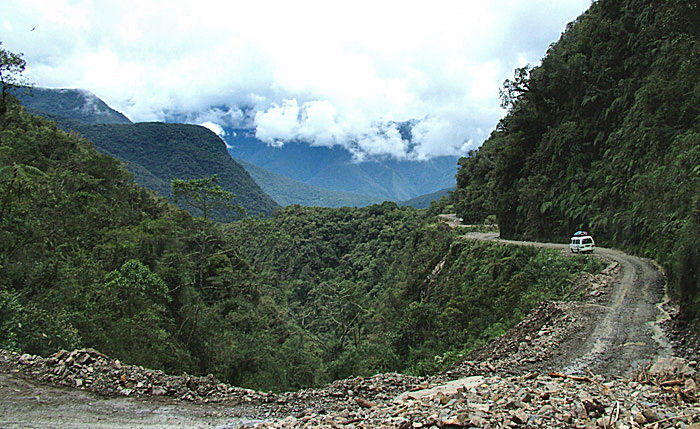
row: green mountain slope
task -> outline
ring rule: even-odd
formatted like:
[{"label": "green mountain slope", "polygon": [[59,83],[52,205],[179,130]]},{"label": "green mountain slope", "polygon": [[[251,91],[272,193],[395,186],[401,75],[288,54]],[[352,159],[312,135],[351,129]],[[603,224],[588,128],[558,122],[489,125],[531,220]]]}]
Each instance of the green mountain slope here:
[{"label": "green mountain slope", "polygon": [[277,386],[284,375],[286,354],[279,346],[290,333],[290,327],[249,268],[228,245],[223,234],[224,225],[192,217],[151,192],[136,185],[121,161],[97,152],[89,142],[74,133],[68,134],[43,118],[27,114],[16,101],[0,119],[0,293],[0,348],[47,355],[63,348],[94,347],[124,361],[175,372],[214,373],[233,382],[265,387]]},{"label": "green mountain slope", "polygon": [[15,89],[13,93],[30,112],[45,112],[64,117],[77,122],[88,124],[128,124],[132,122],[121,113],[113,109],[91,92],[81,89],[56,89],[36,87]]},{"label": "green mountain slope", "polygon": [[304,206],[333,207],[361,207],[382,202],[382,198],[328,190],[316,187],[272,172],[240,159],[235,159],[251,176],[256,183],[279,204],[283,206],[298,204]]},{"label": "green mountain slope", "polygon": [[400,205],[405,206],[410,206],[418,209],[422,209],[430,207],[431,203],[435,201],[439,201],[443,196],[449,195],[450,192],[454,191],[454,187],[442,189],[435,192],[423,195],[401,202]]},{"label": "green mountain slope", "polygon": [[221,187],[231,192],[236,196],[234,203],[243,206],[249,215],[269,215],[279,206],[257,185],[246,171],[228,155],[225,145],[217,135],[204,127],[186,124],[154,123],[119,124],[107,124],[89,125],[73,123],[65,126],[80,133],[95,144],[97,149],[128,163],[127,168],[133,173],[138,184],[153,190],[164,196],[170,196],[171,191],[170,182],[173,178],[190,179],[218,175],[218,182]]},{"label": "green mountain slope", "polygon": [[145,123],[133,124],[122,114],[112,109],[93,94],[85,90],[69,89],[30,88],[14,91],[27,109],[54,121],[63,129],[79,132],[94,143],[95,147],[102,152],[127,162],[127,168],[134,176],[137,183],[166,197],[171,195],[171,179],[192,179],[218,175],[220,186],[236,196],[234,203],[243,206],[248,214],[268,216],[279,207],[252,179],[246,171],[228,155],[225,145],[215,134],[203,127],[183,124]]},{"label": "green mountain slope", "polygon": [[532,69],[518,69],[513,80],[504,83],[503,102],[511,108],[479,151],[460,161],[457,190],[454,196],[459,215],[470,223],[492,212],[497,214],[502,236],[564,241],[575,229],[588,229],[602,245],[619,246],[662,262],[687,314],[700,315],[700,81],[696,74],[700,70],[698,2],[680,0],[657,2],[634,0],[601,0],[569,26],[558,42],[551,46],[541,65]]}]

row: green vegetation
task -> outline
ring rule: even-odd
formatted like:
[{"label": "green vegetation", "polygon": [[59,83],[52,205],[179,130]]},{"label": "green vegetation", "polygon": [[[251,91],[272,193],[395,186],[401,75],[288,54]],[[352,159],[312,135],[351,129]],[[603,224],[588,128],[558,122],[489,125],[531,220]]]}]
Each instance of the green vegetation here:
[{"label": "green vegetation", "polygon": [[[0,115],[4,115],[6,112],[7,98],[13,89],[20,87],[24,80],[22,75],[26,67],[26,63],[21,54],[14,53],[0,48],[0,84],[1,88],[0,107]],[[0,42],[1,47],[2,42]]]},{"label": "green vegetation", "polygon": [[63,118],[85,124],[131,124],[130,120],[121,113],[109,107],[106,103],[90,92],[82,89],[60,89],[33,87],[20,87],[12,92],[30,112],[46,116],[52,115],[57,119]]},{"label": "green vegetation", "polygon": [[[231,238],[243,257],[260,270],[260,275],[277,295],[278,302],[303,331],[301,342],[319,364],[314,382],[355,375],[371,375],[379,371],[406,371],[423,374],[439,369],[453,361],[438,356],[456,356],[502,333],[519,321],[539,300],[561,298],[567,292],[573,275],[582,270],[597,271],[601,263],[591,258],[564,258],[556,251],[454,240],[457,232],[414,209],[388,202],[361,209],[325,209],[291,206],[277,214],[273,219],[241,221],[230,225]],[[442,262],[444,268],[436,275],[433,270]]]},{"label": "green vegetation", "polygon": [[[236,196],[234,203],[245,208],[248,214],[259,216],[268,216],[279,206],[257,185],[240,165],[231,159],[222,140],[206,128],[194,125],[157,123],[145,123],[133,124],[124,115],[110,107],[93,94],[85,90],[67,89],[30,88],[13,85],[11,93],[16,96],[29,111],[56,122],[61,129],[79,132],[92,142],[99,151],[127,162],[127,168],[135,177],[137,183],[166,197],[171,197],[171,183],[173,179],[185,180],[206,178],[216,174],[222,189]],[[224,220],[216,216],[216,220]]]},{"label": "green vegetation", "polygon": [[248,214],[258,216],[268,216],[279,206],[255,183],[247,172],[227,154],[225,145],[218,136],[206,128],[195,125],[160,123],[112,124],[88,125],[66,120],[59,120],[60,127],[78,132],[94,143],[95,147],[102,152],[127,162],[127,169],[133,173],[138,184],[155,191],[162,196],[171,197],[171,180],[176,179],[185,180],[206,178],[216,174],[218,178],[218,186],[236,196],[232,203],[242,206]]},{"label": "green vegetation", "polygon": [[244,214],[245,210],[241,207],[234,206],[231,202],[235,197],[232,193],[226,191],[217,184],[218,180],[217,174],[209,178],[185,180],[175,179],[171,182],[173,199],[176,204],[182,202],[190,211],[201,215],[205,220],[210,219],[212,215],[217,214],[220,218],[227,219],[233,211]]},{"label": "green vegetation", "polygon": [[574,231],[582,228],[592,232],[600,244],[618,246],[659,261],[664,266],[688,316],[700,317],[700,93],[698,43],[697,2],[678,0],[660,2],[600,0],[569,26],[558,42],[552,45],[539,67],[517,69],[513,80],[506,81],[502,94],[504,105],[510,110],[480,150],[461,160],[457,187],[453,200],[459,216],[472,223],[496,213],[502,236],[563,241]]}]

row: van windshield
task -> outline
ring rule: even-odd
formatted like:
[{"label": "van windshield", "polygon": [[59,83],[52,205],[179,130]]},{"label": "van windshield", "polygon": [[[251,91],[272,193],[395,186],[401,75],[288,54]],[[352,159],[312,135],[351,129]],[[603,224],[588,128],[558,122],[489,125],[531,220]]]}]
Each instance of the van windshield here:
[{"label": "van windshield", "polygon": [[593,242],[594,241],[590,238],[585,238],[582,240],[582,244],[592,244]]}]

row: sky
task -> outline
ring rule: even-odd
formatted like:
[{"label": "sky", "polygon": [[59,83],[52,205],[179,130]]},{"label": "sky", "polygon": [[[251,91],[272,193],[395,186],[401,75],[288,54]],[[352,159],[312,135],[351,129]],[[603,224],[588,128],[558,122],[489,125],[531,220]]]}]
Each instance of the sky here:
[{"label": "sky", "polygon": [[[497,91],[517,66],[537,65],[551,43],[557,41],[566,25],[590,7],[590,0],[398,1],[306,1],[302,0],[198,1],[3,0],[0,5],[0,40],[7,51],[22,52],[27,63],[26,77],[36,86],[87,89],[134,121],[178,120],[207,126],[222,137],[231,137],[231,128],[250,128],[267,144],[280,146],[294,139],[318,146],[339,145],[349,150],[357,161],[386,156],[402,159],[422,160],[444,155],[462,155],[481,144],[504,114]],[[403,140],[397,123],[413,121],[412,141]]]}]

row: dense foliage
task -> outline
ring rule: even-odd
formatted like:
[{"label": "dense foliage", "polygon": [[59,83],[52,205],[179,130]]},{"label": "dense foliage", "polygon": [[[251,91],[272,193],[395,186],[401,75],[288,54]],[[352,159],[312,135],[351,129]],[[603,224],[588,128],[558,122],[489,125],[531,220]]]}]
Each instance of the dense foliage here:
[{"label": "dense foliage", "polygon": [[492,213],[497,214],[502,236],[562,241],[579,228],[592,232],[599,243],[621,247],[658,260],[666,269],[688,315],[700,316],[700,85],[697,74],[700,69],[698,26],[700,5],[690,0],[645,1],[641,0],[600,0],[568,27],[558,42],[552,45],[539,67],[517,69],[514,78],[505,82],[502,99],[509,111],[479,151],[461,160],[454,202],[460,216],[473,223]]},{"label": "dense foliage", "polygon": [[54,123],[29,115],[16,103],[8,107],[0,134],[0,344],[5,347],[43,355],[63,347],[92,346],[126,361],[174,371],[213,372],[233,382],[264,387],[278,387],[277,362],[284,361],[277,344],[288,330],[274,302],[264,295],[254,275],[227,242],[219,224],[193,217],[170,205],[150,191],[137,187],[121,162],[97,152],[83,137],[61,131]]},{"label": "dense foliage", "polygon": [[455,231],[416,210],[387,202],[362,209],[325,209],[290,206],[270,220],[247,220],[230,225],[231,239],[237,243],[243,257],[261,270],[260,276],[278,294],[277,299],[300,328],[299,347],[311,355],[316,369],[304,371],[310,383],[354,375],[370,375],[380,371],[407,371],[420,374],[432,372],[452,362],[462,353],[503,332],[516,323],[540,300],[561,298],[569,288],[571,276],[581,270],[595,271],[600,268],[598,260],[587,258],[563,258],[555,251],[455,240]]},{"label": "dense foliage", "polygon": [[[181,124],[149,123],[132,124],[123,114],[111,108],[103,101],[88,91],[77,89],[58,89],[15,86],[12,91],[29,111],[54,121],[63,129],[79,132],[91,141],[99,151],[127,162],[127,168],[135,177],[137,183],[167,197],[171,197],[171,180],[176,179],[184,180],[199,179],[218,175],[221,188],[236,196],[234,204],[243,206],[248,214],[268,216],[279,206],[253,180],[241,166],[230,158],[222,141],[212,132],[200,126]],[[213,216],[223,221],[223,217]]]}]

